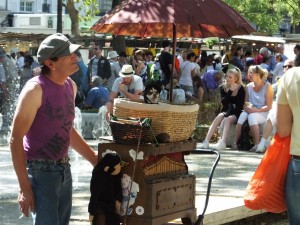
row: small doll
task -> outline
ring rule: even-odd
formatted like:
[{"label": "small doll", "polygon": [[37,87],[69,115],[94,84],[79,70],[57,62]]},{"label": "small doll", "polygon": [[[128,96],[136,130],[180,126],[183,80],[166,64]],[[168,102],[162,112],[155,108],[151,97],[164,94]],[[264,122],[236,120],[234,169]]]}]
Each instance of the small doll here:
[{"label": "small doll", "polygon": [[119,155],[115,152],[109,151],[111,152],[106,153],[102,159],[98,163],[93,170],[92,175],[90,186],[90,190],[91,194],[88,208],[89,216],[90,223],[93,224],[94,215],[98,214],[98,212],[102,212],[105,216],[105,225],[120,225],[120,209],[122,198],[121,173],[120,175],[122,161]]}]

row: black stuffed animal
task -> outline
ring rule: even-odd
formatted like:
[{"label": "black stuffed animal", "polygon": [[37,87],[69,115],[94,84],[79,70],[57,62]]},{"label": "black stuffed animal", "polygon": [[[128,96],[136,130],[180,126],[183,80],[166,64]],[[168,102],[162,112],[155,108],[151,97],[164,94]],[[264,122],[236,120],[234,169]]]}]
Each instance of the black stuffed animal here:
[{"label": "black stuffed animal", "polygon": [[122,162],[120,157],[117,153],[113,152],[108,152],[98,163],[93,170],[92,175],[90,186],[90,190],[91,194],[88,209],[90,215],[89,219],[92,225],[95,216],[99,210],[105,215],[105,225],[120,225],[121,220],[119,214],[122,201],[122,197],[121,176],[120,172],[121,170],[121,164]]},{"label": "black stuffed animal", "polygon": [[150,80],[146,82],[145,86],[144,95],[143,93],[144,101],[145,103],[152,104],[157,104],[158,102],[159,96],[162,89],[162,82],[160,81],[156,81]]}]

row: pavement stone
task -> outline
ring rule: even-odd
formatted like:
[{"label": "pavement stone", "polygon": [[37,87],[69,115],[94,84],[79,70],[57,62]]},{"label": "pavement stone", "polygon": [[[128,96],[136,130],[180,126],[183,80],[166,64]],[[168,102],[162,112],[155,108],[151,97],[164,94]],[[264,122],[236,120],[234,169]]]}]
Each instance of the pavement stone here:
[{"label": "pavement stone", "polygon": [[[244,151],[233,151],[228,149],[220,152],[221,158],[216,168],[214,175],[207,209],[204,218],[204,225],[215,225],[227,223],[248,217],[264,213],[266,212],[260,210],[256,211],[250,210],[245,207],[243,201],[244,192],[247,185],[263,155]],[[19,219],[20,214],[16,199],[18,191],[18,183],[11,162],[10,152],[8,146],[0,146],[0,168],[1,172],[0,179],[0,225],[26,225],[32,224],[31,218],[23,218]],[[89,198],[89,189],[92,167],[90,164],[72,151],[70,153],[74,189],[73,194],[73,205],[70,225],[89,225],[87,209]],[[189,155],[184,156],[189,169],[189,173],[196,175],[196,194],[195,198],[197,214],[201,214],[203,210],[207,188],[209,174],[214,161],[216,157],[215,155],[206,155],[198,154],[197,150]],[[85,140],[92,146],[95,151],[97,151],[98,140]],[[212,143],[211,147],[215,147]]]}]

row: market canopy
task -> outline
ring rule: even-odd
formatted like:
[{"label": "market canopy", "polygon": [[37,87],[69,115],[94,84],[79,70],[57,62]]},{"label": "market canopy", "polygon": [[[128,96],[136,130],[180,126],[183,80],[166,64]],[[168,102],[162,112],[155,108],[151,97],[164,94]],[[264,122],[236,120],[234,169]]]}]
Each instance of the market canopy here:
[{"label": "market canopy", "polygon": [[258,42],[275,43],[285,43],[285,40],[282,38],[278,37],[264,36],[248,35],[237,35],[235,36],[234,36],[230,39],[234,39],[248,41]]},{"label": "market canopy", "polygon": [[[255,31],[252,25],[236,11],[221,0],[134,0],[125,0],[105,15],[90,28],[97,33],[109,33],[115,35],[128,35],[140,37],[150,37],[173,38],[173,49],[176,49],[176,38],[187,37],[195,37],[199,38],[214,37],[218,37],[229,38],[235,35],[250,34]],[[170,102],[172,102],[173,82],[173,74],[175,62],[175,54],[173,54],[173,66],[170,81]]]},{"label": "market canopy", "polygon": [[172,38],[176,32],[176,38],[187,37],[197,37],[201,38],[210,37],[220,37],[229,38],[235,35],[245,34],[249,34],[255,31],[252,25],[238,13],[221,0],[151,0],[146,1],[136,0],[124,0],[121,4],[117,6],[111,11],[105,15],[90,28],[99,33],[110,33],[114,35],[128,35],[140,37],[151,37]]}]

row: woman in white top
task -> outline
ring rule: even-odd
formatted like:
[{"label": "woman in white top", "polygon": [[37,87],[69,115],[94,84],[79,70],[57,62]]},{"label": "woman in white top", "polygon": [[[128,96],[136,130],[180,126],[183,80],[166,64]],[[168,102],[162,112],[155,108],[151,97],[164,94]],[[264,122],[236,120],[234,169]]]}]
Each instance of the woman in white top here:
[{"label": "woman in white top", "polygon": [[195,67],[195,66],[193,63],[195,59],[195,55],[196,56],[194,52],[191,52],[187,54],[187,60],[182,63],[182,65],[180,65],[181,73],[179,81],[180,86],[185,92],[189,92],[194,93],[193,82],[193,77],[196,76]]},{"label": "woman in white top", "polygon": [[246,94],[245,101],[244,110],[239,117],[237,123],[235,132],[234,143],[232,147],[234,149],[238,149],[236,144],[241,134],[241,129],[244,122],[248,119],[249,124],[251,133],[254,140],[255,146],[249,150],[255,152],[259,143],[259,124],[263,124],[266,122],[269,111],[272,107],[273,97],[273,89],[271,84],[264,79],[267,75],[267,71],[263,69],[259,66],[250,66],[248,70],[248,74],[251,82],[246,86]]}]

